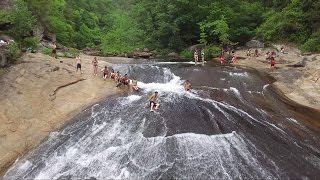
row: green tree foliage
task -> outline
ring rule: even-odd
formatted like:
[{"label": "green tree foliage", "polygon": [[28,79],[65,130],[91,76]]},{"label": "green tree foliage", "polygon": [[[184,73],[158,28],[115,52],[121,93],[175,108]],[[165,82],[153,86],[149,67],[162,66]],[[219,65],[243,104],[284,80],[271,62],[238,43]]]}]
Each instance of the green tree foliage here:
[{"label": "green tree foliage", "polygon": [[[107,53],[119,53],[129,51],[138,47],[146,47],[166,52],[175,51],[182,51],[192,45],[199,43],[215,48],[236,43],[243,45],[252,38],[257,36],[271,42],[284,41],[296,43],[305,51],[320,51],[318,46],[320,23],[320,1],[308,0],[232,0],[225,1],[214,0],[89,0],[15,0],[15,6],[11,13],[0,12],[0,22],[10,22],[15,25],[12,33],[18,40],[22,40],[28,33],[34,24],[33,16],[37,18],[37,23],[42,24],[47,32],[55,34],[58,42],[68,46],[80,49],[88,47],[100,48]],[[182,54],[188,54],[185,50]]]},{"label": "green tree foliage", "polygon": [[23,0],[14,0],[13,3],[13,7],[9,15],[9,19],[13,26],[10,31],[11,35],[20,43],[24,36],[29,36],[31,31],[32,31],[36,20],[28,9],[27,5],[26,4]]},{"label": "green tree foliage", "polygon": [[0,21],[1,25],[3,23],[9,22],[8,15],[8,13],[4,11],[0,10]]},{"label": "green tree foliage", "polygon": [[294,0],[287,2],[285,7],[279,11],[275,8],[268,11],[263,15],[265,20],[262,24],[257,30],[258,35],[269,41],[282,41],[293,42],[302,45],[302,49],[306,51],[311,51],[313,52],[320,51],[319,44],[320,18],[320,1],[304,0]]},{"label": "green tree foliage", "polygon": [[131,17],[126,13],[119,11],[114,11],[110,16],[110,20],[112,24],[111,30],[107,32],[102,41],[102,48],[105,53],[114,53],[129,52],[133,50],[134,48],[143,47],[143,38],[144,34],[143,31],[138,28]]}]

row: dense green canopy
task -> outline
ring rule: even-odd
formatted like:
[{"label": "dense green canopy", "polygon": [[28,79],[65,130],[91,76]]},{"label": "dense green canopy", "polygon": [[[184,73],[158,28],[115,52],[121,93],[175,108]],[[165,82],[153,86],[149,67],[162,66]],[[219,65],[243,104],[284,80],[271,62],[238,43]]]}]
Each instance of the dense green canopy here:
[{"label": "dense green canopy", "polygon": [[18,41],[30,35],[31,27],[41,22],[47,32],[56,34],[58,42],[70,47],[81,49],[88,47],[100,48],[107,53],[118,53],[131,51],[136,48],[146,47],[162,51],[181,51],[190,46],[195,44],[218,45],[243,44],[254,37],[271,42],[295,43],[305,51],[320,52],[320,1],[306,0],[230,0],[226,1],[216,0],[49,0],[14,0],[15,8],[9,13],[0,12],[0,23],[10,21],[13,25],[10,32]]}]

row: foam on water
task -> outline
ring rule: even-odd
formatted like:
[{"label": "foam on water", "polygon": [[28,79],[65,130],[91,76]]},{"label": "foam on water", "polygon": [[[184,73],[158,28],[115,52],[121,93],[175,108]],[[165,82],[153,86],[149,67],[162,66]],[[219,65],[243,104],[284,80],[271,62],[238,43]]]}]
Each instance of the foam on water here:
[{"label": "foam on water", "polygon": [[229,75],[232,77],[248,77],[249,76],[247,72],[242,73],[238,72],[229,72]]},{"label": "foam on water", "polygon": [[133,103],[135,101],[137,101],[141,99],[142,97],[138,95],[131,95],[127,97],[124,97],[124,98],[120,100],[120,104],[125,105],[127,105]]},{"label": "foam on water", "polygon": [[[164,68],[165,77],[163,78],[167,79],[168,82],[164,83],[148,83],[138,82],[138,86],[146,92],[148,93],[151,92],[157,91],[161,93],[162,92],[169,92],[178,94],[182,94],[184,91],[183,85],[182,87],[183,82],[180,78],[172,73],[171,72],[169,69]],[[172,79],[170,81],[168,77],[172,77]]]}]

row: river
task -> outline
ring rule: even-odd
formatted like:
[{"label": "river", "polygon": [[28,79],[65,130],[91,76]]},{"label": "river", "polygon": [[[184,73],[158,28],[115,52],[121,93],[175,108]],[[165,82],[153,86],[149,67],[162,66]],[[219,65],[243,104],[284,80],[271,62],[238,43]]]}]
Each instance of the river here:
[{"label": "river", "polygon": [[[319,113],[313,110],[295,104],[289,103],[272,87],[273,80],[253,71],[231,66],[218,66],[214,65],[196,66],[191,63],[157,62],[151,63],[145,62],[140,64],[131,63],[115,65],[114,69],[137,79],[141,91],[109,97],[87,109],[78,115],[61,131],[51,133],[49,139],[34,150],[18,160],[3,177],[7,180],[16,179],[135,179],[268,179],[316,179],[320,177],[320,129],[311,125],[319,120]],[[155,91],[159,91],[160,107],[156,112],[150,112],[146,105],[148,98]],[[184,91],[182,84],[187,78],[192,84],[194,89],[190,92]]]}]

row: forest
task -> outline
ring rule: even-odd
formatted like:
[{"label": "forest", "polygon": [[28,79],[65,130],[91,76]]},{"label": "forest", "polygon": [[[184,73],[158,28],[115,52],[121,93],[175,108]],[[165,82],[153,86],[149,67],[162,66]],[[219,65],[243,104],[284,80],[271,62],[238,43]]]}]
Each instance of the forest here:
[{"label": "forest", "polygon": [[308,0],[229,0],[225,1],[217,0],[49,0],[13,0],[11,11],[0,10],[0,24],[9,24],[10,28],[2,30],[1,34],[8,34],[15,38],[20,46],[32,46],[38,44],[38,40],[32,32],[37,25],[41,24],[47,33],[55,34],[58,43],[68,47],[72,47],[77,49],[92,48],[100,49],[107,54],[129,52],[137,48],[146,48],[165,53],[174,51],[182,54],[188,54],[188,47],[197,44],[204,44],[208,50],[228,45],[237,46],[243,45],[252,38],[260,39],[267,43],[283,43],[292,44],[307,52],[320,52],[320,1]]}]

